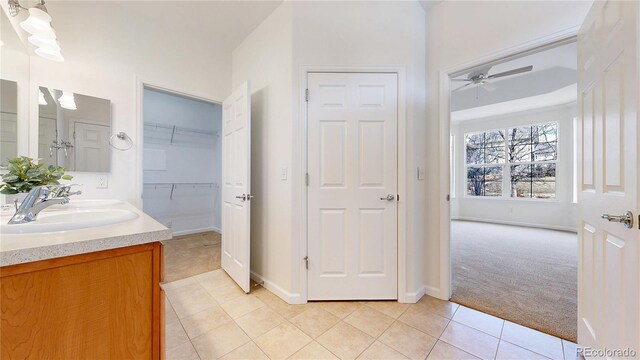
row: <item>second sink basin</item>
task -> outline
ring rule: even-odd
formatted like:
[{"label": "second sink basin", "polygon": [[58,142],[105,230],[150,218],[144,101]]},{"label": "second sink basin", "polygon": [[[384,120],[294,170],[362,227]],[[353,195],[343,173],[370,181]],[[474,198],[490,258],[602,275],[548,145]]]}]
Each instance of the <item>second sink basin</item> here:
[{"label": "second sink basin", "polygon": [[110,225],[132,220],[138,218],[138,214],[132,211],[124,209],[105,209],[76,207],[67,210],[49,211],[44,211],[39,214],[37,220],[26,224],[14,224],[10,225],[4,222],[0,225],[0,233],[8,234],[41,233],[83,229],[87,228]]}]

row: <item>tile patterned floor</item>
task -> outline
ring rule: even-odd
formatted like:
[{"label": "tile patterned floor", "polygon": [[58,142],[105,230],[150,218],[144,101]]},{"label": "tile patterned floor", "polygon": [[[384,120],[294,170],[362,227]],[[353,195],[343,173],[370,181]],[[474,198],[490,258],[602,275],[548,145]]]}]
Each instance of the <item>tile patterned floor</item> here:
[{"label": "tile patterned floor", "polygon": [[175,281],[220,268],[221,235],[216,232],[210,231],[195,234],[176,236],[172,240],[163,242],[165,246],[164,253],[165,282]]},{"label": "tile patterned floor", "polygon": [[217,270],[164,284],[166,320],[166,359],[428,359],[496,359],[500,360],[535,359],[572,360],[576,358],[576,345],[560,339],[453,303],[425,296],[416,304],[404,304],[387,301],[363,302],[314,302],[302,305],[289,305],[263,287],[255,286],[250,294],[244,294],[223,270]]}]

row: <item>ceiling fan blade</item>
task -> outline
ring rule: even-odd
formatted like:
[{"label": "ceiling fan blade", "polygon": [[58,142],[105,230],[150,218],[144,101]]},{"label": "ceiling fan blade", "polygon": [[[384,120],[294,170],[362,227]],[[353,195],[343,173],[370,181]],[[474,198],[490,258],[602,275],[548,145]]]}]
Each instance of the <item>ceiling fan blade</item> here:
[{"label": "ceiling fan blade", "polygon": [[464,81],[472,81],[468,79],[451,79],[451,81],[461,82]]},{"label": "ceiling fan blade", "polygon": [[492,79],[513,75],[530,71],[534,68],[531,64],[530,66],[528,66],[503,72],[491,75],[488,76],[487,79]]},{"label": "ceiling fan blade", "polygon": [[452,90],[452,92],[456,92],[460,90],[473,84],[474,83],[469,83]]},{"label": "ceiling fan blade", "polygon": [[494,91],[496,89],[496,85],[492,83],[491,83],[486,82],[482,84],[482,87],[486,90],[490,92]]}]

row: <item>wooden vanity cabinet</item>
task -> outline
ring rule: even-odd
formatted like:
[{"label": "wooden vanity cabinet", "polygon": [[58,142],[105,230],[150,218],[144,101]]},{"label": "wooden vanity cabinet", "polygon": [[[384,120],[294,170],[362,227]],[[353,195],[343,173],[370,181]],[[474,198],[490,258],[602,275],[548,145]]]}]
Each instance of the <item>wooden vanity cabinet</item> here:
[{"label": "wooden vanity cabinet", "polygon": [[159,242],[145,244],[8,266],[0,268],[0,359],[160,359],[163,355],[163,303],[160,285],[162,273],[163,245]]}]

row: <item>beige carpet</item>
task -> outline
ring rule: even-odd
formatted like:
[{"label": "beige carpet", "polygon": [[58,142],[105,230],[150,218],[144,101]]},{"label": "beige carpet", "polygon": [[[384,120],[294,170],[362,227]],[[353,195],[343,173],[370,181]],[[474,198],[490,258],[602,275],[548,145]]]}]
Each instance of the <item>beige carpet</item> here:
[{"label": "beige carpet", "polygon": [[568,232],[463,221],[452,221],[452,301],[483,312],[575,342],[577,335],[577,234]]}]

